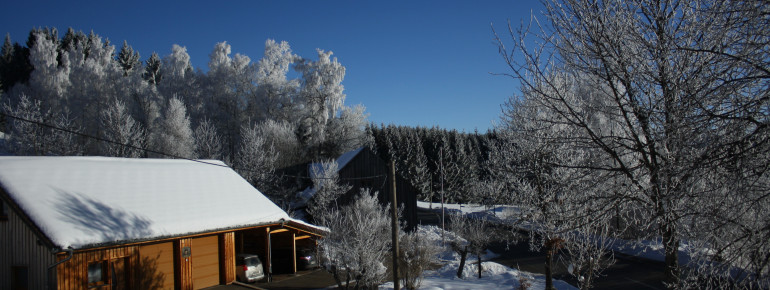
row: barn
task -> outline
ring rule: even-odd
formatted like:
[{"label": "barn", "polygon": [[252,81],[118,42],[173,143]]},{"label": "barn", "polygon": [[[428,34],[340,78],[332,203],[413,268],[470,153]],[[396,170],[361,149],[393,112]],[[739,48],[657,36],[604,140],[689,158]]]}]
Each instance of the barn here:
[{"label": "barn", "polygon": [[0,157],[0,289],[82,289],[98,287],[105,289],[197,289],[220,284],[229,284],[236,280],[235,257],[237,253],[258,254],[265,266],[265,272],[291,273],[296,271],[296,248],[314,246],[324,229],[293,219],[235,172],[220,161],[202,161],[159,159],[139,159],[96,157]]},{"label": "barn", "polygon": [[[350,185],[351,189],[340,198],[339,204],[349,204],[362,188],[367,188],[378,193],[378,199],[381,204],[387,204],[391,202],[392,183],[388,181],[389,176],[388,163],[367,147],[362,147],[343,154],[336,159],[340,183]],[[398,205],[403,208],[401,219],[406,225],[408,230],[414,229],[417,225],[417,196],[421,193],[408,181],[396,173],[396,197]],[[308,203],[315,191],[308,179],[309,187],[298,194],[302,206]],[[313,168],[321,165],[311,163],[307,166],[303,175],[312,176]]]}]

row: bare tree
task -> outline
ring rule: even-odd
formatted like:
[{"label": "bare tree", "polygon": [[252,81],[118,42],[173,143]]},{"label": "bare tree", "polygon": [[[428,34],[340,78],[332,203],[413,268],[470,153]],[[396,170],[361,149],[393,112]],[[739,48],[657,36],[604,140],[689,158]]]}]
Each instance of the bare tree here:
[{"label": "bare tree", "polygon": [[[770,73],[770,23],[765,19],[769,8],[760,1],[685,1],[669,0],[601,1],[544,1],[546,26],[534,17],[529,26],[516,30],[509,25],[512,49],[498,36],[499,50],[511,70],[508,75],[518,80],[537,107],[560,117],[549,122],[578,132],[560,140],[573,148],[588,148],[592,161],[577,167],[589,170],[596,180],[620,179],[625,186],[620,190],[608,190],[599,209],[607,211],[621,204],[630,222],[641,229],[639,239],[661,238],[664,246],[666,284],[678,289],[697,279],[682,279],[678,252],[683,239],[699,241],[722,255],[697,255],[692,268],[709,268],[705,276],[722,275],[735,266],[751,273],[748,284],[765,285],[769,272],[767,255],[751,255],[767,247],[768,239],[758,239],[770,235],[766,208],[770,198],[766,193],[767,166],[748,161],[754,156],[766,156],[769,148],[767,108],[770,102],[770,92],[766,89]],[[742,166],[738,175],[721,174],[738,165]],[[700,261],[717,262],[728,267],[712,267]],[[555,160],[556,167],[571,167],[575,165]],[[581,82],[589,82],[591,86],[576,86]],[[581,91],[578,87],[588,87],[593,91]],[[737,250],[737,244],[747,248]]]},{"label": "bare tree", "polygon": [[478,266],[478,278],[482,277],[482,257],[485,252],[487,247],[494,239],[496,235],[492,231],[490,223],[486,219],[480,218],[471,218],[459,213],[450,214],[450,230],[465,241],[454,241],[450,244],[453,250],[460,254],[461,258],[457,273],[457,278],[462,278],[462,273],[465,266],[467,255],[470,254],[476,255]]}]

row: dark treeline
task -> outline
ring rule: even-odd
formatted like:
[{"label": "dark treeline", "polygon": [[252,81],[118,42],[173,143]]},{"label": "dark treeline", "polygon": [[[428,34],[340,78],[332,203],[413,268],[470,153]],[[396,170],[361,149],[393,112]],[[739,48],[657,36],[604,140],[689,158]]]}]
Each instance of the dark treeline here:
[{"label": "dark treeline", "polygon": [[423,195],[418,198],[424,201],[439,202],[441,197],[442,181],[446,202],[461,203],[470,203],[493,202],[492,197],[482,194],[483,190],[478,190],[479,183],[490,178],[488,162],[490,151],[496,139],[494,131],[483,133],[478,132],[468,133],[434,127],[411,127],[382,124],[378,126],[371,123],[367,129],[371,132],[377,154],[386,160],[395,160],[397,170],[402,176],[410,181]]}]

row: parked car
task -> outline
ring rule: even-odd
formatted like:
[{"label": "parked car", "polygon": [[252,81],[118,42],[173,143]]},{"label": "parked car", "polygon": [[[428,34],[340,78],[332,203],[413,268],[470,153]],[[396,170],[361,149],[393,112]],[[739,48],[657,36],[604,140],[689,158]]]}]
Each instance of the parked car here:
[{"label": "parked car", "polygon": [[262,279],[265,277],[263,265],[257,254],[237,254],[236,257],[236,274],[238,281],[251,283]]},{"label": "parked car", "polygon": [[310,248],[297,248],[297,268],[300,269],[305,270],[317,268],[319,266],[315,251]]}]

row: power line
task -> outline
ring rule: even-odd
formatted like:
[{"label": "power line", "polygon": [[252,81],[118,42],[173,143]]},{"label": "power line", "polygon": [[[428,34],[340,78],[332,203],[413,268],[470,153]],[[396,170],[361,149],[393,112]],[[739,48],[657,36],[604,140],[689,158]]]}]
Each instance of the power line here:
[{"label": "power line", "polygon": [[[175,159],[182,159],[200,163],[210,165],[232,168],[232,167],[224,165],[206,162],[205,161],[188,158],[154,150],[140,147],[128,144],[121,143],[104,138],[91,135],[73,130],[52,125],[38,121],[24,118],[8,114],[4,112],[0,112],[0,115],[18,120],[61,131],[87,138],[93,139],[99,141],[113,144],[143,151],[164,156],[171,157]],[[254,170],[243,169],[242,170],[252,171]]]},{"label": "power line", "polygon": [[[175,159],[179,159],[191,161],[203,164],[229,168],[236,170],[252,172],[260,172],[256,170],[243,168],[207,162],[202,160],[189,158],[141,147],[129,144],[126,144],[100,137],[65,128],[60,127],[42,122],[16,116],[0,111],[0,115],[21,121],[34,124],[52,129],[61,131],[87,138],[95,140],[142,151],[168,157]],[[350,177],[346,178],[338,177],[339,180],[358,180],[378,178],[388,176],[385,174],[380,175],[359,177]],[[311,179],[334,179],[331,177],[314,177],[283,174],[282,176],[287,176],[296,178]]]}]

